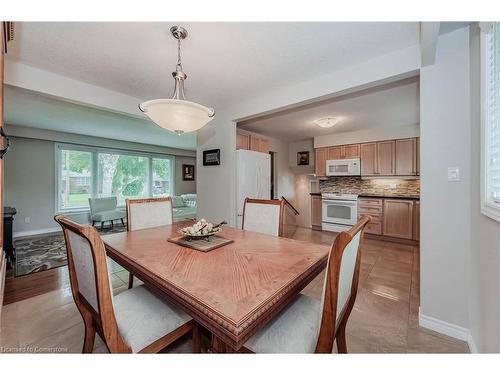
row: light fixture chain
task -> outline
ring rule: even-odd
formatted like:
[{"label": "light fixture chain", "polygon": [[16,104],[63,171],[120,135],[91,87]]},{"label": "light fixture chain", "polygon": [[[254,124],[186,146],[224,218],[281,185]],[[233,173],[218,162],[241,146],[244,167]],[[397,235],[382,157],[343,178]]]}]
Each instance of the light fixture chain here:
[{"label": "light fixture chain", "polygon": [[177,39],[178,43],[178,49],[177,47],[178,53],[178,57],[177,66],[181,68],[179,69],[182,71],[181,54],[181,39],[179,38]]}]

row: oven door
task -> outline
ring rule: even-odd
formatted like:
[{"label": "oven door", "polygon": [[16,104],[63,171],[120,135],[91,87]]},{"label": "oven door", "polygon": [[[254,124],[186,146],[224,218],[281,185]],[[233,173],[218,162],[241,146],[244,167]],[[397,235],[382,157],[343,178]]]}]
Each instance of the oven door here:
[{"label": "oven door", "polygon": [[351,225],[355,225],[357,220],[357,201],[333,200],[323,200],[322,205],[322,221],[325,223],[338,224]]}]

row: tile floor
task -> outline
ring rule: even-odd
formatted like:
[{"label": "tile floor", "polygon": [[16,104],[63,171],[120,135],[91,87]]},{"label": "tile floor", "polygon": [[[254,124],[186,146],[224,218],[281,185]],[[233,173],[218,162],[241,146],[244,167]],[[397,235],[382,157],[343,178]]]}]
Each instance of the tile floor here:
[{"label": "tile floor", "polygon": [[[450,338],[418,327],[419,288],[419,258],[418,247],[366,239],[362,248],[362,263],[358,296],[347,327],[347,344],[349,353],[459,353],[470,352],[465,342]],[[26,299],[4,306],[0,332],[0,352],[22,351],[43,352],[80,353],[83,340],[83,323],[74,303],[69,285],[63,285],[59,289],[34,297]],[[314,231],[304,228],[289,231],[288,236],[295,239],[319,243],[330,244],[334,238],[332,233]],[[111,277],[114,293],[119,293],[127,288],[128,273],[116,264],[111,263]],[[320,274],[302,292],[319,299],[321,295],[324,274]],[[167,352],[182,353],[191,351],[190,339],[188,338],[169,348]],[[105,354],[108,350],[97,335],[94,352]]]}]

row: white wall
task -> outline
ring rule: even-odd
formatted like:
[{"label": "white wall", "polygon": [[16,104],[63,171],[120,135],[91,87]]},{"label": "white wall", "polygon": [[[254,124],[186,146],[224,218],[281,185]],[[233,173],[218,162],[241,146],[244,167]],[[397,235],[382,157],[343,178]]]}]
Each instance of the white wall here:
[{"label": "white wall", "polygon": [[[467,27],[439,36],[435,64],[422,69],[420,78],[421,106],[420,120],[421,144],[421,227],[420,256],[421,302],[420,306],[421,324],[432,322],[445,322],[457,336],[467,335],[468,317],[469,256],[471,240],[471,142],[469,68],[469,32]],[[460,167],[461,182],[447,182],[447,167]]]},{"label": "white wall", "polygon": [[[235,163],[236,131],[235,120],[240,120],[259,114],[269,113],[273,111],[326,98],[348,92],[354,88],[366,88],[413,75],[420,66],[420,51],[419,46],[415,45],[350,67],[323,75],[314,77],[306,81],[266,91],[261,93],[252,99],[241,101],[225,108],[216,108],[217,113],[214,120],[198,132],[197,144],[198,176],[197,182],[198,202],[198,208],[200,216],[216,221],[225,219],[234,225],[235,199]],[[221,151],[221,166],[212,167],[202,167],[202,151],[218,147]]]},{"label": "white wall", "polygon": [[419,124],[412,124],[405,126],[376,128],[350,132],[332,134],[314,137],[314,148],[357,143],[361,143],[397,139],[416,137],[420,136],[420,128]]},{"label": "white wall", "polygon": [[471,116],[472,125],[471,134],[472,156],[472,189],[471,193],[472,203],[472,241],[470,262],[471,274],[470,296],[469,301],[470,329],[473,340],[479,352],[500,352],[500,223],[480,213],[480,169],[480,68],[479,31],[477,27],[472,27],[471,34]]}]

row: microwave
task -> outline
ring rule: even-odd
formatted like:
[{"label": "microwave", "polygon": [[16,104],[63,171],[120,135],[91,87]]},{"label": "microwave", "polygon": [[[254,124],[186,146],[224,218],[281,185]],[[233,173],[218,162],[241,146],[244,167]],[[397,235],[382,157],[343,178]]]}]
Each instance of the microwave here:
[{"label": "microwave", "polygon": [[354,159],[348,159],[326,160],[326,176],[360,176],[360,161],[359,157]]}]

